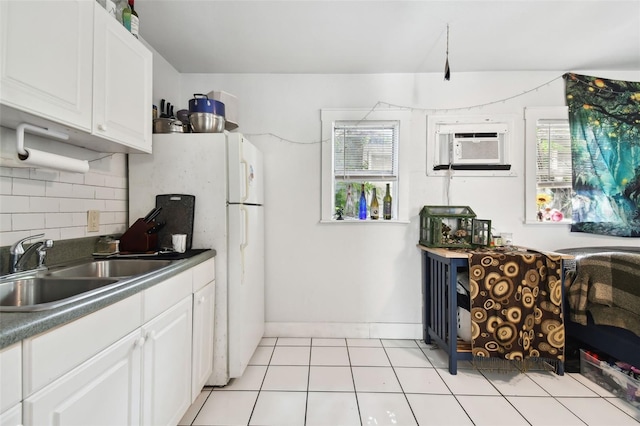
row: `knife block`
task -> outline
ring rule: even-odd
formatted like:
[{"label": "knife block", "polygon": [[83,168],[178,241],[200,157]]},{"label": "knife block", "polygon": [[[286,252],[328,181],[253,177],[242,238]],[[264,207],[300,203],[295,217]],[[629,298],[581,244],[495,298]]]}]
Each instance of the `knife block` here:
[{"label": "knife block", "polygon": [[139,218],[120,238],[120,252],[142,252],[157,251],[158,247],[158,240],[157,233],[150,233],[146,232],[155,226],[157,222],[145,222],[143,218]]}]

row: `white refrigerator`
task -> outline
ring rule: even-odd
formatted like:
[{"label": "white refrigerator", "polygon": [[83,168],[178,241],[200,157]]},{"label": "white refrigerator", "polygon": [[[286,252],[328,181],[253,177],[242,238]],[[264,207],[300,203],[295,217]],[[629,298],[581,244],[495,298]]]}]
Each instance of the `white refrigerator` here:
[{"label": "white refrigerator", "polygon": [[155,196],[159,194],[195,194],[195,209],[192,249],[207,248],[216,250],[214,366],[208,385],[226,385],[230,378],[241,377],[264,332],[264,257],[263,164],[261,152],[240,134],[223,133],[173,134],[153,134],[153,154],[129,154],[129,224],[142,217],[155,206]]}]

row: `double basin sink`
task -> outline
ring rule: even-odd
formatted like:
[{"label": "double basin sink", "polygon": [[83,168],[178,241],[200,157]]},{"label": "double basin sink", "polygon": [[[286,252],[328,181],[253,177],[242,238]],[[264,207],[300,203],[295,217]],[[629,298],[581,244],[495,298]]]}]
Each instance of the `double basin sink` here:
[{"label": "double basin sink", "polygon": [[28,271],[10,275],[0,278],[0,312],[26,312],[46,310],[56,308],[112,289],[120,285],[128,279],[156,271],[172,264],[176,260],[144,259],[107,259],[97,260],[92,259],[71,265],[49,269]]}]

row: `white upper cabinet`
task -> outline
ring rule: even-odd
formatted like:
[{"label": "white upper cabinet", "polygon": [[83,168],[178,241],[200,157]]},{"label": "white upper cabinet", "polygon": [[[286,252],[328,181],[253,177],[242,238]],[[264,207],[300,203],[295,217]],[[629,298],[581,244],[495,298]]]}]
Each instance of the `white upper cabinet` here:
[{"label": "white upper cabinet", "polygon": [[28,1],[10,0],[0,2],[0,124],[14,129],[21,121],[70,134],[69,143],[101,152],[151,152],[152,70],[152,53],[96,2],[83,0],[56,0]]},{"label": "white upper cabinet", "polygon": [[144,152],[151,152],[152,130],[151,120],[152,102],[152,54],[144,45],[133,37],[128,31],[101,8],[95,7],[95,16],[93,116],[93,133]]},{"label": "white upper cabinet", "polygon": [[91,2],[79,0],[66,2],[52,1],[0,1],[1,36],[0,41],[1,63],[0,100],[5,105],[82,130],[90,131],[92,115],[93,55],[93,6]]}]

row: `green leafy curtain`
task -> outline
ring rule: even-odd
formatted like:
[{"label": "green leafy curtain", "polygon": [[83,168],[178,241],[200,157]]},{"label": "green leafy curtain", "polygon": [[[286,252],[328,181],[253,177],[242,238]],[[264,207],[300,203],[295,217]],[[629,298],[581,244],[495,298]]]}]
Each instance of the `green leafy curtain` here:
[{"label": "green leafy curtain", "polygon": [[640,237],[640,82],[620,81],[568,73],[564,74],[571,135],[573,196],[572,201],[572,231],[624,237]]}]

